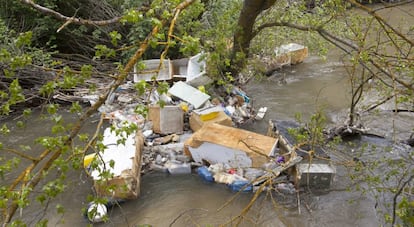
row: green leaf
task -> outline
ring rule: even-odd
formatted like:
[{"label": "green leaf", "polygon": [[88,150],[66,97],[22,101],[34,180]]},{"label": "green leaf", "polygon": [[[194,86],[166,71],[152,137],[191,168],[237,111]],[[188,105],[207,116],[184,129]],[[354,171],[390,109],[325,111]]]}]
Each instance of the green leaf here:
[{"label": "green leaf", "polygon": [[4,135],[8,135],[10,132],[10,130],[5,123],[4,123],[0,129],[0,133]]},{"label": "green leaf", "polygon": [[109,34],[111,38],[111,43],[115,46],[119,45],[118,44],[118,41],[121,40],[122,36],[121,34],[120,34],[116,31],[111,31]]},{"label": "green leaf", "polygon": [[19,148],[24,151],[30,151],[31,149],[32,148],[28,145],[19,145]]},{"label": "green leaf", "polygon": [[36,223],[35,227],[47,227],[48,225],[48,220],[46,219],[44,219],[42,220],[37,223]]},{"label": "green leaf", "polygon": [[72,113],[78,113],[82,112],[82,108],[79,103],[78,101],[74,102],[73,102],[71,106],[70,111]]},{"label": "green leaf", "polygon": [[156,48],[158,44],[158,42],[154,39],[150,39],[149,42],[149,46],[150,44],[151,48]]},{"label": "green leaf", "polygon": [[107,47],[106,45],[98,45],[94,48],[96,49],[95,54],[94,60],[95,59],[101,59],[103,57],[108,57],[106,58],[113,57],[116,55],[115,50],[112,49]]},{"label": "green leaf", "polygon": [[129,9],[131,10],[126,11],[122,17],[121,22],[122,23],[137,23],[143,19],[143,15],[138,11],[133,9]]},{"label": "green leaf", "polygon": [[58,204],[57,203],[56,208],[58,214],[63,214],[65,211],[64,207],[60,204]]},{"label": "green leaf", "polygon": [[145,93],[146,89],[148,86],[148,85],[145,80],[140,80],[139,82],[134,84],[134,89],[137,90],[138,94],[139,95],[143,95]]},{"label": "green leaf", "polygon": [[11,58],[11,54],[10,53],[7,49],[3,48],[1,49],[0,50],[0,62],[9,62]]},{"label": "green leaf", "polygon": [[44,96],[48,96],[54,93],[54,91],[57,86],[57,85],[54,81],[50,81],[48,82],[40,88],[39,92]]},{"label": "green leaf", "polygon": [[16,125],[18,128],[23,128],[25,125],[23,121],[18,121],[17,120]]},{"label": "green leaf", "polygon": [[16,46],[19,48],[20,48],[26,45],[27,46],[29,46],[31,43],[32,35],[32,31],[27,31],[29,32],[21,33],[15,41]]},{"label": "green leaf", "polygon": [[43,194],[42,194],[38,196],[37,195],[36,199],[39,203],[43,204],[46,200],[46,196]]},{"label": "green leaf", "polygon": [[155,18],[151,18],[151,22],[153,26],[161,26],[162,24],[162,23],[159,19]]},{"label": "green leaf", "polygon": [[167,82],[163,81],[163,82],[158,83],[157,92],[160,94],[165,94],[167,93],[169,88],[169,84]]},{"label": "green leaf", "polygon": [[23,111],[23,116],[26,117],[30,116],[32,114],[32,110],[28,108]]},{"label": "green leaf", "polygon": [[87,79],[91,77],[92,73],[93,66],[91,65],[82,65],[81,70],[81,77]]},{"label": "green leaf", "polygon": [[109,165],[111,168],[114,168],[115,162],[114,160],[110,160]]},{"label": "green leaf", "polygon": [[47,107],[47,112],[50,114],[56,114],[58,109],[58,104],[49,104]]}]

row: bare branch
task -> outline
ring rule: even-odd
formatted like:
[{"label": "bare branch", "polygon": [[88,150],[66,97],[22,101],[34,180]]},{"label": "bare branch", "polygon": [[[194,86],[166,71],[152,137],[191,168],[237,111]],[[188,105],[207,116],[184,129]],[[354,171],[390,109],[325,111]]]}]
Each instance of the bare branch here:
[{"label": "bare branch", "polygon": [[396,2],[386,4],[383,6],[372,11],[375,12],[385,9],[397,7],[409,4],[414,2],[414,0],[408,0],[406,1],[397,2],[395,3]]},{"label": "bare branch", "polygon": [[381,24],[385,25],[387,27],[391,30],[397,35],[408,43],[412,46],[414,46],[414,41],[412,40],[411,40],[400,32],[398,31],[391,25],[379,15],[372,9],[366,6],[361,4],[354,0],[349,0],[347,1],[359,8],[371,15]]},{"label": "bare branch", "polygon": [[279,21],[280,22],[267,23],[260,26],[254,31],[253,36],[255,36],[263,30],[263,29],[272,27],[281,26],[288,27],[303,31],[314,31],[329,38],[337,41],[355,50],[359,50],[358,49],[357,45],[356,45],[351,42],[333,35],[321,27],[306,26],[292,23],[291,22]]},{"label": "bare branch", "polygon": [[[257,29],[254,33],[255,36],[262,30],[266,28],[278,26],[283,26],[292,28],[303,31],[314,31],[319,33],[322,37],[328,41],[341,49],[348,54],[351,54],[351,51],[344,47],[347,47],[354,51],[358,51],[359,50],[358,46],[350,41],[341,38],[332,34],[325,29],[321,27],[317,27],[307,26],[295,24],[288,22],[272,22],[274,23],[269,23],[261,25]],[[397,81],[398,83],[402,85],[406,88],[410,90],[414,90],[413,84],[409,84],[402,80],[394,76],[380,65],[372,59],[367,60],[375,67],[378,69],[388,77],[393,80]],[[390,29],[402,38],[407,41],[406,37],[397,31],[393,28]],[[365,68],[369,70],[369,67],[362,60],[358,60]],[[414,41],[409,40],[408,41],[410,44]],[[389,25],[384,22],[385,25],[390,26]],[[348,1],[354,1],[350,0]],[[346,45],[344,46],[341,45]]]},{"label": "bare branch", "polygon": [[414,175],[412,175],[404,182],[403,183],[397,192],[394,196],[393,201],[393,209],[392,222],[392,226],[394,226],[396,219],[397,200],[397,199],[402,192],[406,185],[412,181],[414,177]]},{"label": "bare branch", "polygon": [[59,28],[58,32],[70,23],[85,25],[91,25],[102,26],[111,24],[116,23],[118,23],[122,17],[118,16],[107,20],[88,20],[80,18],[70,17],[64,15],[60,13],[48,8],[35,3],[31,0],[21,0],[21,2],[25,4],[30,6],[40,12],[44,14],[49,15],[59,20],[62,20],[67,22]]},{"label": "bare branch", "polygon": [[5,148],[4,149],[5,151],[15,154],[26,159],[33,161],[39,161],[38,159],[33,157],[29,155],[27,155],[19,151],[13,149]]}]

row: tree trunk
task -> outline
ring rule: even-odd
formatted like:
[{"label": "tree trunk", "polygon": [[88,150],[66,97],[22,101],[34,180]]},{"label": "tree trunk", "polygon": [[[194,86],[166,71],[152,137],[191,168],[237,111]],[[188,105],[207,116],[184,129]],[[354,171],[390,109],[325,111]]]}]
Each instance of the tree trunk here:
[{"label": "tree trunk", "polygon": [[245,0],[239,17],[238,23],[238,27],[234,35],[234,44],[231,57],[231,65],[230,71],[232,74],[232,76],[237,78],[238,74],[243,68],[245,66],[246,60],[249,54],[250,41],[254,38],[253,32],[253,28],[257,17],[260,13],[269,8],[277,1],[275,0]]}]

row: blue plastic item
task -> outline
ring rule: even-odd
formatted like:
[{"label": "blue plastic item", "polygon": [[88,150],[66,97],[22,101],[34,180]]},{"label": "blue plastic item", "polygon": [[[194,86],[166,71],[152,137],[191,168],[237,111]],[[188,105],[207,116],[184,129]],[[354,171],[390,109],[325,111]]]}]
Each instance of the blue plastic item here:
[{"label": "blue plastic item", "polygon": [[244,100],[245,103],[250,103],[250,98],[245,94],[247,93],[245,93],[239,89],[235,88],[234,89],[233,91],[238,95],[242,96]]},{"label": "blue plastic item", "polygon": [[202,166],[197,169],[198,176],[199,174],[205,181],[210,182],[214,182],[214,179],[212,174],[208,169],[206,166]]},{"label": "blue plastic item", "polygon": [[251,192],[253,190],[253,186],[247,181],[241,180],[237,180],[232,183],[228,185],[232,191],[236,191],[237,192],[241,191],[246,192]]}]

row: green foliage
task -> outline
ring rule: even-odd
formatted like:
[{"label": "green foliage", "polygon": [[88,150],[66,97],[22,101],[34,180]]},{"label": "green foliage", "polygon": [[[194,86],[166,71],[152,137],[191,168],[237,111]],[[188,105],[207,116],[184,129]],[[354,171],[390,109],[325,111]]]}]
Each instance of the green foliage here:
[{"label": "green foliage", "polygon": [[203,27],[193,36],[200,37],[200,41],[203,45],[203,49],[208,53],[206,57],[207,67],[207,71],[210,77],[217,81],[219,85],[230,84],[231,82],[227,80],[228,76],[223,73],[224,69],[228,68],[230,65],[232,42],[234,33],[237,27],[238,13],[241,11],[242,1],[210,1],[203,7],[207,10],[203,14],[199,26]]},{"label": "green foliage", "polygon": [[324,144],[325,138],[323,131],[326,126],[326,118],[322,110],[318,110],[316,113],[312,114],[308,122],[302,124],[302,116],[300,113],[296,113],[295,115],[297,121],[303,125],[298,128],[289,128],[288,133],[294,137],[296,142],[303,145],[309,145],[311,150],[314,150],[316,146],[320,146]]},{"label": "green foliage", "polygon": [[4,135],[8,135],[10,132],[10,130],[6,124],[4,123],[0,129],[0,133]]},{"label": "green foliage", "polygon": [[410,201],[407,197],[403,197],[399,203],[398,205],[397,214],[402,221],[404,225],[405,226],[413,226],[414,224],[414,201]]},{"label": "green foliage", "polygon": [[125,24],[126,23],[136,23],[140,22],[143,18],[143,17],[142,13],[134,9],[128,9],[124,14],[121,20],[121,22]]},{"label": "green foliage", "polygon": [[[4,157],[0,157],[0,179],[4,180],[4,177],[5,173],[9,172],[13,169],[16,168],[21,161],[19,158],[15,157],[11,158],[12,159],[7,159]],[[6,202],[5,200],[3,201],[0,200],[0,208],[4,208]],[[0,143],[0,150],[2,149],[2,145]],[[1,193],[0,191],[0,195],[4,195]]]},{"label": "green foliage", "polygon": [[118,44],[118,41],[121,40],[122,36],[121,34],[120,34],[116,31],[111,31],[109,34],[111,38],[111,43],[115,46],[119,45]]},{"label": "green foliage", "polygon": [[100,58],[104,57],[108,58],[115,57],[115,54],[116,56],[115,50],[112,49],[107,47],[106,45],[98,45],[94,48],[96,49],[95,56],[94,58],[97,59],[102,59]]}]

